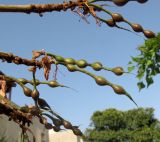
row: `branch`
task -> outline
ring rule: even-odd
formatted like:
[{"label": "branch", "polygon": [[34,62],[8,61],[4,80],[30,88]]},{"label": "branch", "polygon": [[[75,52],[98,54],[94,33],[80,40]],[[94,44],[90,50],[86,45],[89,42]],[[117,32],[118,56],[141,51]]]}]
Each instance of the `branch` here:
[{"label": "branch", "polygon": [[65,2],[61,4],[36,4],[20,5],[0,5],[0,12],[17,12],[30,14],[31,13],[42,13],[47,12],[58,11],[62,11],[60,10],[66,11],[68,9],[73,9],[78,6],[81,5],[82,5],[83,2],[79,1],[75,2],[69,1],[70,2]]},{"label": "branch", "polygon": [[8,63],[12,63],[12,62],[18,65],[21,64],[23,64],[29,66],[36,66],[40,68],[42,67],[42,63],[39,61],[35,60],[31,59],[33,60],[27,60],[29,59],[22,58],[18,56],[16,56],[11,53],[0,52],[0,59],[4,60],[2,61],[7,61]]}]

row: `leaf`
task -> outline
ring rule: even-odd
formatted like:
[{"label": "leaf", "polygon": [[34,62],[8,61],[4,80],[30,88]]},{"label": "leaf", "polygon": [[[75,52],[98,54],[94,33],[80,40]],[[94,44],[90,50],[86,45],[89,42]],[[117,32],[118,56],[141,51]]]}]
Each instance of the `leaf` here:
[{"label": "leaf", "polygon": [[137,85],[139,89],[140,92],[144,87],[145,89],[145,84],[142,82],[138,82]]},{"label": "leaf", "polygon": [[44,76],[47,81],[49,77],[49,73],[51,69],[51,63],[52,63],[50,59],[46,54],[42,59],[42,61],[41,59],[42,65],[44,69]]},{"label": "leaf", "polygon": [[153,64],[152,60],[147,60],[146,66],[148,67],[152,65]]},{"label": "leaf", "polygon": [[130,61],[129,60],[128,65],[134,64]]},{"label": "leaf", "polygon": [[154,81],[153,81],[152,77],[148,77],[147,75],[146,79],[147,85],[148,88],[151,84],[153,84]]},{"label": "leaf", "polygon": [[128,72],[132,72],[135,68],[135,66],[132,66],[128,67]]},{"label": "leaf", "polygon": [[139,80],[143,78],[144,74],[144,72],[140,72],[140,74],[139,72],[137,76],[136,76]]}]

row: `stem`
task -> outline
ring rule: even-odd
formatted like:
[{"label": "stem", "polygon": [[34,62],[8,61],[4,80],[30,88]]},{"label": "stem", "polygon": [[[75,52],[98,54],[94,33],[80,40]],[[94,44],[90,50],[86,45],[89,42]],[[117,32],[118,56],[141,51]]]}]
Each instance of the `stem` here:
[{"label": "stem", "polygon": [[99,5],[95,4],[90,4],[89,2],[89,6],[91,6],[95,8],[100,9],[100,10],[105,12],[106,13],[110,15],[113,13],[111,12],[110,11],[105,9]]},{"label": "stem", "polygon": [[35,73],[33,70],[33,81],[34,89],[37,90],[36,86],[36,82]]}]

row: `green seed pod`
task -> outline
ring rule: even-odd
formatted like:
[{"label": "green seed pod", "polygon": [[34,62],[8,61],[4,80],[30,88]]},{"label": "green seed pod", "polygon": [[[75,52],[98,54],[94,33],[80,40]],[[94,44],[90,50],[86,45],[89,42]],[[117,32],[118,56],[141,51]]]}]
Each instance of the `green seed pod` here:
[{"label": "green seed pod", "polygon": [[124,72],[123,68],[121,67],[114,67],[116,68],[112,68],[112,72],[113,72],[117,75],[119,76],[123,74]]},{"label": "green seed pod", "polygon": [[23,86],[23,90],[24,94],[28,97],[31,97],[32,90],[25,86]]},{"label": "green seed pod", "polygon": [[121,95],[126,93],[126,92],[123,87],[122,87],[119,85],[113,84],[112,87],[114,91],[116,94],[120,94]]},{"label": "green seed pod", "polygon": [[118,13],[112,13],[111,15],[114,21],[117,22],[122,22],[124,20],[122,16],[123,15],[121,15]]},{"label": "green seed pod", "polygon": [[72,125],[69,121],[63,120],[62,122],[63,126],[67,129],[72,129]]},{"label": "green seed pod", "polygon": [[77,71],[76,66],[71,64],[67,64],[67,66],[66,66],[69,71],[72,72]]},{"label": "green seed pod", "polygon": [[60,85],[55,81],[51,81],[47,84],[51,87],[54,88],[54,87],[58,87]]},{"label": "green seed pod", "polygon": [[23,84],[25,85],[25,84],[29,82],[24,78],[19,78],[18,81]]},{"label": "green seed pod", "polygon": [[91,66],[94,70],[99,71],[102,69],[102,64],[100,62],[96,62],[92,64],[91,65]]},{"label": "green seed pod", "polygon": [[64,58],[60,56],[55,56],[56,61],[60,62],[64,62]]},{"label": "green seed pod", "polygon": [[75,64],[75,60],[72,58],[65,58],[64,61],[66,64]]},{"label": "green seed pod", "polygon": [[148,30],[144,30],[143,32],[146,37],[149,38],[155,38],[155,33],[153,33],[153,32]]},{"label": "green seed pod", "polygon": [[101,86],[109,85],[109,83],[104,77],[100,76],[96,76],[95,79],[96,83]]},{"label": "green seed pod", "polygon": [[132,24],[131,26],[134,31],[137,32],[143,32],[143,29],[141,25],[137,24]]},{"label": "green seed pod", "polygon": [[52,124],[48,123],[46,123],[45,126],[46,130],[47,128],[48,130],[53,128]]},{"label": "green seed pod", "polygon": [[86,60],[82,59],[77,61],[76,60],[76,65],[81,68],[85,68],[88,64]]},{"label": "green seed pod", "polygon": [[31,94],[32,98],[35,100],[37,100],[39,97],[39,91],[36,89],[34,89]]},{"label": "green seed pod", "polygon": [[115,5],[119,6],[123,6],[129,1],[127,0],[112,0]]},{"label": "green seed pod", "polygon": [[74,134],[78,136],[82,136],[83,134],[78,128],[73,126],[73,129],[72,130]]}]

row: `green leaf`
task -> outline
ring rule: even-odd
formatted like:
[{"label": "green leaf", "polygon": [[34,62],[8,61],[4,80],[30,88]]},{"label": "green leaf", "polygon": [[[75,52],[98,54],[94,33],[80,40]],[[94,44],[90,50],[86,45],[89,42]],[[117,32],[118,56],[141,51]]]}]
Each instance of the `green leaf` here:
[{"label": "green leaf", "polygon": [[132,66],[128,67],[128,72],[132,72],[135,68],[135,66]]},{"label": "green leaf", "polygon": [[134,64],[130,61],[129,60],[128,65]]},{"label": "green leaf", "polygon": [[141,72],[136,76],[139,80],[143,78],[144,74],[144,72]]},{"label": "green leaf", "polygon": [[148,67],[153,64],[152,60],[147,60],[146,66]]},{"label": "green leaf", "polygon": [[153,81],[152,77],[148,77],[147,75],[146,79],[147,85],[148,88],[151,84],[153,84],[154,81]]},{"label": "green leaf", "polygon": [[145,89],[145,84],[142,82],[138,82],[137,85],[139,89],[140,92],[144,87]]}]

